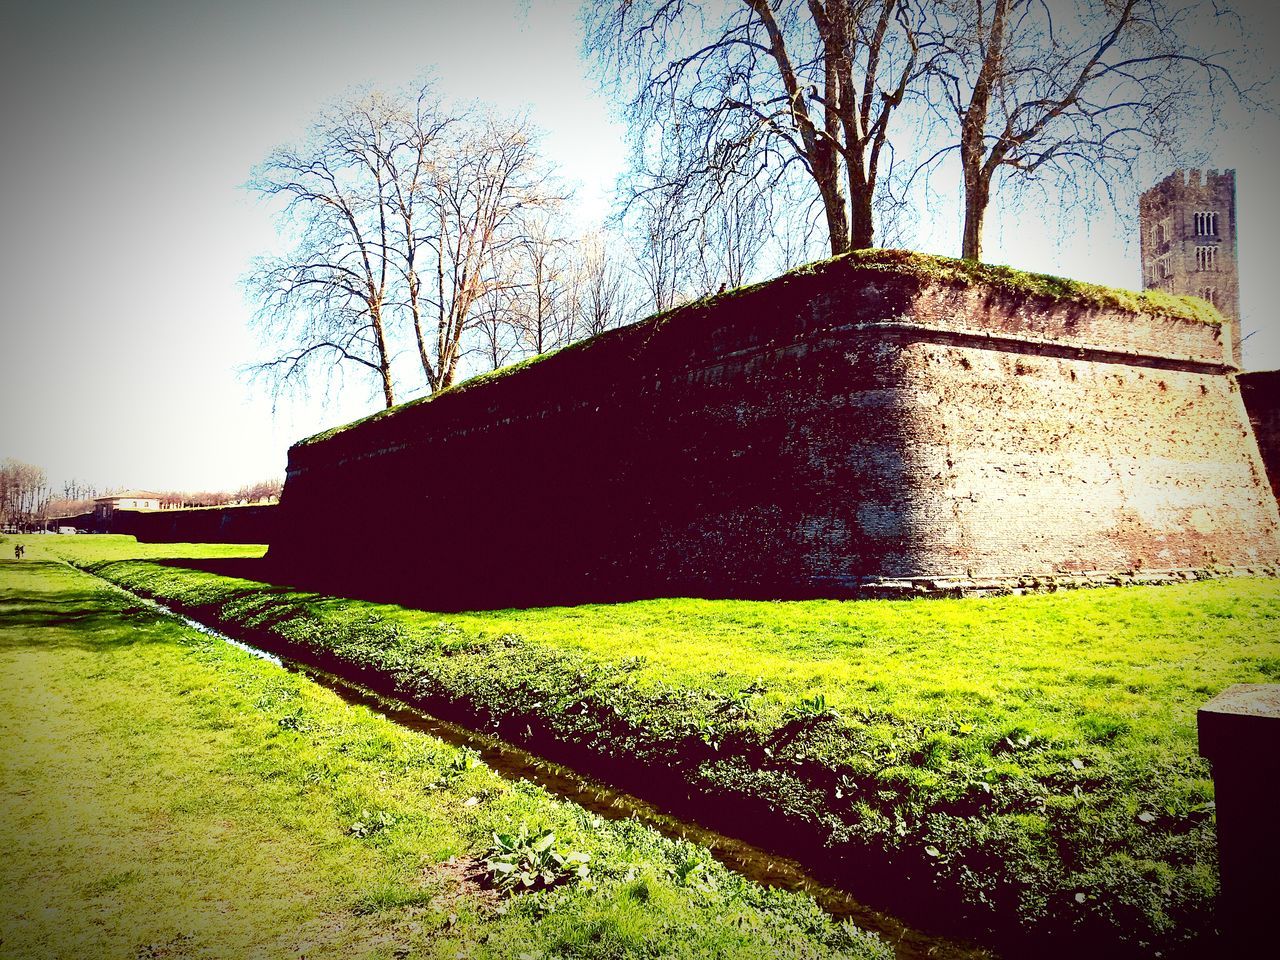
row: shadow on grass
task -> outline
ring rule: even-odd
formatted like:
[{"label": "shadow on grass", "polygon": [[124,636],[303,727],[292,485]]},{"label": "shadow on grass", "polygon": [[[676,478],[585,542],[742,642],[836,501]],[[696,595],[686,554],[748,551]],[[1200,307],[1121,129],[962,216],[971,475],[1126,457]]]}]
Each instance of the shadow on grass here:
[{"label": "shadow on grass", "polygon": [[[272,560],[269,555],[259,558],[160,558],[147,560],[155,564],[251,581],[273,589],[381,604],[389,604],[436,613],[501,611],[517,609],[572,606],[585,603],[622,603],[668,596],[693,596],[690,591],[637,588],[633,590],[612,589],[563,591],[525,589],[514,583],[498,590],[488,578],[479,586],[452,580],[430,581],[410,564],[394,576],[371,558],[366,568],[330,569],[322,565],[301,568]],[[780,599],[772,592],[763,592],[758,599]],[[810,599],[809,593],[782,599]]]},{"label": "shadow on grass", "polygon": [[155,628],[167,626],[155,610],[124,595],[87,587],[61,563],[56,561],[25,560],[0,562],[0,650],[24,647],[75,647],[86,650],[99,651],[142,643],[173,642],[170,631]]},{"label": "shadow on grass", "polygon": [[257,558],[160,558],[148,561],[159,565],[182,569],[187,569],[226,577],[246,580],[270,586],[291,589],[303,589],[300,585],[291,581],[297,578],[289,578],[265,557]]}]

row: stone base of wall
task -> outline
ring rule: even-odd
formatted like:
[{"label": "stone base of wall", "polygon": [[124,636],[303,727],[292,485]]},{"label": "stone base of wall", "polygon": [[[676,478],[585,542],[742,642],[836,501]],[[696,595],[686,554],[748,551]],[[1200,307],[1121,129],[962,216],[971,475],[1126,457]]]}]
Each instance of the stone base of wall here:
[{"label": "stone base of wall", "polygon": [[[970,578],[944,577],[891,578],[869,578],[856,584],[845,584],[842,589],[850,590],[850,596],[861,598],[902,599],[912,597],[945,597],[960,598],[1048,593],[1065,590],[1120,586],[1158,586],[1206,580],[1246,577],[1280,577],[1280,565],[1262,565],[1246,567],[1208,568],[1155,571],[1097,571],[1039,576],[1017,576]],[[841,587],[833,585],[833,594]]]}]

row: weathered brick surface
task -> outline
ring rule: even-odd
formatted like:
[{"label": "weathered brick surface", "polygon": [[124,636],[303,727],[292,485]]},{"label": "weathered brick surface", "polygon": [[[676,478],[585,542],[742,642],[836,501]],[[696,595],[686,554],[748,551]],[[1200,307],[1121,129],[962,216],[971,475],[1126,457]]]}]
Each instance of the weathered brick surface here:
[{"label": "weathered brick surface", "polygon": [[1224,563],[1254,565],[1275,560],[1275,518],[1233,379],[1217,374],[918,344],[907,348],[916,359],[908,382],[916,392],[909,449],[913,466],[915,561],[922,572],[987,576],[1016,572],[1040,574],[1105,570],[1202,568]]},{"label": "weathered brick surface", "polygon": [[[279,532],[268,557],[299,581],[338,585],[349,591],[441,605],[526,603],[669,594],[756,596],[847,595],[866,589],[964,591],[964,584],[1031,585],[1033,577],[1090,580],[1083,574],[1260,566],[1280,560],[1280,522],[1216,326],[1160,315],[1133,314],[836,264],[617,332],[488,383],[452,393],[291,451]],[[349,505],[373,500],[394,520],[371,523]]]},{"label": "weathered brick surface", "polygon": [[1253,428],[1274,494],[1280,499],[1280,371],[1259,371],[1242,374],[1239,378],[1240,385],[1248,416]]}]

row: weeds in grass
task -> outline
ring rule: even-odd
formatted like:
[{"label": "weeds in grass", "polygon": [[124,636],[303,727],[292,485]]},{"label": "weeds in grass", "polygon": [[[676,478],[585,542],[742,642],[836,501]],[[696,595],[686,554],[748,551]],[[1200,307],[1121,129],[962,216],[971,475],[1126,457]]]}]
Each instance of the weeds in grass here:
[{"label": "weeds in grass", "polygon": [[724,734],[717,726],[705,718],[696,717],[690,719],[690,727],[696,737],[703,743],[715,751],[719,751]]},{"label": "weeds in grass", "polygon": [[448,762],[448,769],[459,773],[475,769],[483,765],[482,756],[476,751],[468,747],[458,747]]},{"label": "weeds in grass", "polygon": [[515,832],[494,832],[484,861],[494,886],[505,892],[551,887],[574,880],[585,880],[590,874],[590,855],[579,851],[562,852],[556,848],[556,835],[550,829],[531,834],[526,823],[522,823]]},{"label": "weeds in grass", "polygon": [[278,718],[277,723],[281,729],[301,732],[309,728],[304,717],[304,711],[302,707],[297,707],[292,711]]},{"label": "weeds in grass", "polygon": [[680,887],[688,887],[703,888],[713,884],[708,875],[706,862],[696,857],[688,857],[666,868],[667,875]]},{"label": "weeds in grass", "polygon": [[348,831],[351,835],[360,839],[365,839],[376,835],[390,829],[396,825],[397,817],[385,810],[372,811],[365,809],[360,811],[358,819],[349,826]]},{"label": "weeds in grass", "polygon": [[787,710],[783,715],[785,719],[806,722],[829,719],[839,719],[839,712],[828,705],[824,694],[820,693],[803,699]]}]

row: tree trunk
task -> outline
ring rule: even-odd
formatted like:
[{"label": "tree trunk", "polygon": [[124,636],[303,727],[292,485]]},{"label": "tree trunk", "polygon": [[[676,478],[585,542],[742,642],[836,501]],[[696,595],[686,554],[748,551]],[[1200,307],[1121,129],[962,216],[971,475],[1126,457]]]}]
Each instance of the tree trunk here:
[{"label": "tree trunk", "polygon": [[982,257],[982,236],[986,212],[990,197],[990,183],[981,171],[965,172],[965,207],[962,240],[962,258],[966,260],[980,261]]},{"label": "tree trunk", "polygon": [[873,246],[874,229],[872,212],[875,187],[873,177],[869,177],[864,165],[865,142],[859,142],[853,134],[858,130],[858,121],[851,104],[845,109],[843,123],[846,134],[846,176],[849,195],[850,223],[849,250],[867,249]]},{"label": "tree trunk", "polygon": [[819,185],[829,230],[831,252],[833,256],[849,251],[849,229],[846,217],[846,204],[838,186],[834,183],[835,177],[833,170],[831,177],[819,181]]},{"label": "tree trunk", "polygon": [[872,194],[869,188],[851,197],[850,201],[851,215],[851,225],[849,241],[849,250],[855,250],[867,249],[873,246],[874,230],[872,215]]},{"label": "tree trunk", "polygon": [[388,346],[386,340],[384,327],[381,315],[380,306],[375,306],[371,311],[371,317],[374,330],[377,353],[378,369],[381,379],[386,407],[389,408],[395,405]]},{"label": "tree trunk", "polygon": [[389,369],[384,367],[381,371],[381,377],[385,403],[387,408],[392,408],[395,404],[392,381]]},{"label": "tree trunk", "polygon": [[999,162],[995,159],[988,160],[985,136],[987,119],[996,79],[1001,76],[1004,62],[1005,25],[1011,0],[995,0],[989,32],[985,36],[985,53],[982,67],[975,82],[969,105],[961,117],[960,153],[965,193],[965,212],[962,240],[962,259],[977,261],[981,259],[983,222],[990,197],[991,181]]}]

